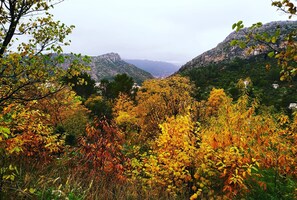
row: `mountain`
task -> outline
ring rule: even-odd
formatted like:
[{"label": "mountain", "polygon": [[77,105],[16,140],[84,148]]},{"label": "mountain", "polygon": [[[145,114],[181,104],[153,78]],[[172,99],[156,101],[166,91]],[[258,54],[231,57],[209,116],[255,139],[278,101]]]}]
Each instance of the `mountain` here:
[{"label": "mountain", "polygon": [[134,65],[141,69],[142,69],[150,73],[155,77],[159,78],[161,77],[165,77],[169,76],[177,71],[178,71],[179,67],[178,66],[171,63],[159,61],[144,60],[132,59],[124,59],[126,62]]},{"label": "mountain", "polygon": [[91,71],[89,72],[91,76],[95,81],[99,81],[102,79],[110,79],[116,75],[119,74],[124,74],[124,73],[133,78],[135,82],[140,83],[147,79],[151,79],[154,78],[151,74],[139,68],[132,64],[130,64],[121,59],[121,57],[116,53],[109,53],[103,55],[91,57],[91,63],[88,65],[91,67]]},{"label": "mountain", "polygon": [[[197,89],[196,94],[196,99],[207,99],[210,91],[214,88],[223,88],[227,94],[231,96],[235,100],[239,98],[244,90],[253,98],[256,97],[260,103],[278,111],[283,111],[288,113],[292,112],[289,108],[291,104],[297,102],[297,77],[295,77],[290,81],[280,81],[280,68],[277,64],[277,60],[268,56],[267,57],[268,50],[263,48],[261,52],[255,49],[255,51],[248,54],[246,49],[242,49],[238,47],[231,46],[230,42],[235,39],[244,39],[244,33],[247,29],[240,31],[231,33],[224,41],[220,43],[214,48],[196,57],[184,65],[177,73],[189,77],[195,84]],[[297,29],[297,22],[291,21],[285,21],[281,22],[271,22],[254,31],[271,34],[275,32],[279,26],[280,29],[280,37],[284,37],[288,32]],[[239,85],[243,83],[248,83],[245,86]],[[276,45],[280,45],[282,44],[277,42]],[[269,69],[265,66],[269,64]]]},{"label": "mountain", "polygon": [[[99,81],[103,79],[108,79],[108,80],[112,79],[115,75],[120,74],[126,74],[130,77],[132,77],[135,82],[139,84],[140,84],[145,80],[155,78],[150,73],[143,70],[139,68],[132,64],[130,64],[121,59],[120,55],[116,53],[108,53],[103,55],[95,56],[87,56],[89,61],[90,62],[86,62],[79,58],[71,54],[64,54],[65,58],[64,62],[61,66],[62,68],[67,69],[72,61],[72,60],[76,59],[81,60],[79,61],[85,64],[83,65],[90,67],[90,70],[86,71],[91,77],[93,79],[97,82],[101,82]],[[55,56],[57,55],[52,55]]]},{"label": "mountain", "polygon": [[[264,56],[268,52],[262,49],[261,50],[255,49],[251,52],[247,52],[247,49],[242,49],[237,46],[231,46],[230,44],[232,40],[244,40],[245,34],[249,28],[245,28],[237,32],[233,32],[225,38],[225,40],[217,45],[216,47],[196,57],[181,67],[179,71],[180,72],[194,68],[206,66],[210,64],[215,64],[217,63],[231,61],[236,58],[244,59],[248,59],[256,55],[263,54]],[[273,34],[279,27],[281,36],[283,36],[288,33],[288,31],[297,30],[297,21],[277,21],[275,22],[271,22],[263,25],[263,26],[254,30],[257,32],[262,33],[266,33],[269,35]]]}]

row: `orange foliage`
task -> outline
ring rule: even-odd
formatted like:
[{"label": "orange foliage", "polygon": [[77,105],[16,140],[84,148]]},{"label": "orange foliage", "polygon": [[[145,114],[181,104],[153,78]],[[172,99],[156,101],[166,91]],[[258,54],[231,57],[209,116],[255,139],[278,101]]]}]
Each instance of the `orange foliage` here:
[{"label": "orange foliage", "polygon": [[227,97],[223,89],[213,89],[210,93],[210,95],[208,99],[206,104],[206,108],[205,113],[206,117],[208,117],[212,115],[217,114],[218,111],[221,106],[225,106],[227,102],[228,103],[229,103],[233,100],[231,98]]},{"label": "orange foliage", "polygon": [[256,112],[258,105],[257,101],[251,101],[246,95],[242,96],[235,104],[220,88],[219,90],[213,89],[207,102],[203,103],[206,107],[199,104],[200,108],[206,111],[203,117],[203,123],[199,124],[195,129],[190,113],[167,118],[166,121],[160,124],[161,133],[157,135],[155,139],[150,142],[148,151],[133,158],[131,162],[132,169],[131,173],[134,180],[141,180],[146,187],[150,187],[156,189],[164,189],[174,195],[178,193],[187,191],[188,193],[192,194],[191,199],[206,199],[210,198],[219,199],[227,199],[243,197],[248,194],[253,187],[258,184],[261,188],[267,188],[266,184],[258,179],[261,176],[258,170],[272,169],[277,173],[296,177],[297,156],[296,131],[296,115],[292,124],[288,117],[283,115],[273,116],[268,113],[258,114]]},{"label": "orange foliage", "polygon": [[80,146],[78,150],[79,155],[78,160],[77,170],[83,173],[86,173],[91,176],[98,181],[103,178],[115,181],[121,181],[125,179],[124,174],[124,165],[128,161],[122,153],[123,135],[114,127],[110,125],[105,121],[96,122],[96,120],[94,126],[88,125],[86,129],[86,135],[81,137],[79,140],[79,144]]},{"label": "orange foliage", "polygon": [[64,88],[64,89],[58,92],[40,100],[35,103],[34,108],[37,109],[44,111],[43,112],[48,114],[46,118],[44,118],[45,121],[50,124],[54,126],[61,124],[71,116],[74,115],[79,112],[87,113],[87,109],[83,106],[81,101],[80,101],[78,96],[76,96],[75,92],[74,92],[67,88]]},{"label": "orange foliage", "polygon": [[[281,173],[288,174],[295,174],[293,166],[296,166],[296,142],[287,137],[287,131],[282,124],[277,122],[272,116],[266,113],[262,115],[256,115],[255,110],[257,107],[257,102],[250,102],[247,96],[241,97],[235,105],[231,101],[223,100],[218,108],[216,103],[209,102],[213,100],[217,102],[218,99],[227,99],[226,95],[221,91],[213,90],[207,103],[209,105],[215,105],[217,114],[210,117],[206,125],[201,130],[202,143],[197,155],[195,176],[196,182],[195,188],[197,191],[194,197],[209,195],[214,195],[214,189],[221,188],[221,195],[225,195],[229,198],[244,194],[249,191],[249,187],[246,183],[246,180],[259,176],[257,172],[259,168],[272,168]],[[281,117],[281,121],[288,122],[286,117]],[[220,94],[218,98],[217,94]]]},{"label": "orange foliage", "polygon": [[58,152],[62,148],[63,142],[58,135],[52,134],[52,130],[50,126],[42,121],[42,117],[46,115],[38,110],[31,110],[30,107],[35,102],[30,102],[27,106],[23,106],[19,104],[11,104],[7,107],[4,108],[1,116],[2,120],[1,127],[7,127],[10,131],[10,135],[4,140],[7,152],[10,154],[15,153],[19,154],[23,154],[27,156],[45,156],[51,152]]}]

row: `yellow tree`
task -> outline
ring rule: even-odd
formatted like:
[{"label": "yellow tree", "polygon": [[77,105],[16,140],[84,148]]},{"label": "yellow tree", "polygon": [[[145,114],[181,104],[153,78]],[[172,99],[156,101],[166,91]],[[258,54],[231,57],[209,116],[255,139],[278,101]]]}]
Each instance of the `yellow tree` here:
[{"label": "yellow tree", "polygon": [[178,76],[174,76],[164,79],[157,79],[145,81],[140,89],[137,94],[136,99],[137,104],[135,108],[135,113],[137,114],[138,122],[139,127],[141,127],[141,133],[145,140],[154,138],[160,130],[158,125],[166,120],[166,117],[168,117],[186,114],[188,110],[195,101],[192,95],[194,88],[189,79],[184,77]]},{"label": "yellow tree", "polygon": [[137,115],[135,107],[136,106],[134,102],[128,96],[124,94],[120,94],[116,100],[113,107],[113,111],[114,119],[116,123],[119,127],[125,134],[127,144],[128,142],[131,146],[131,144],[136,142],[137,138],[136,136],[139,129],[140,128],[137,123],[138,119],[137,120]]},{"label": "yellow tree", "polygon": [[62,88],[64,89],[45,98],[35,101],[35,103],[33,106],[34,109],[38,109],[45,113],[46,113],[50,116],[44,119],[48,124],[50,124],[55,127],[58,125],[63,125],[66,120],[73,115],[78,112],[83,111],[87,112],[87,109],[83,106],[81,101],[79,97],[72,91],[68,88]]},{"label": "yellow tree", "polygon": [[161,132],[160,134],[152,144],[152,148],[147,155],[143,155],[140,163],[143,167],[139,169],[139,164],[135,165],[137,162],[132,163],[136,168],[134,175],[139,176],[140,174],[144,175],[139,177],[147,186],[159,191],[165,190],[171,194],[174,195],[189,189],[188,186],[191,185],[195,159],[199,145],[199,138],[197,134],[197,130],[191,118],[190,113],[189,113],[184,116],[179,115],[175,117],[174,116],[167,119],[164,123],[160,124]]},{"label": "yellow tree", "polygon": [[66,87],[61,90],[51,95],[37,101],[32,105],[32,109],[39,110],[48,115],[40,116],[44,123],[48,124],[54,128],[57,133],[63,134],[63,136],[66,136],[67,142],[71,137],[72,143],[76,141],[77,137],[84,134],[86,126],[88,122],[88,116],[89,112],[87,108],[83,105],[79,97],[74,92],[70,90],[71,89]]}]

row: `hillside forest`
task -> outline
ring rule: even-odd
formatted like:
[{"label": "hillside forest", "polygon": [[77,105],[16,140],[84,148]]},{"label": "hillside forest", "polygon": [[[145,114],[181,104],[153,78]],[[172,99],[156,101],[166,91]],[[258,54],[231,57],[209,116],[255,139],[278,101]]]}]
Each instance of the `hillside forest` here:
[{"label": "hillside forest", "polygon": [[[296,30],[289,31],[284,37],[278,30],[270,34],[255,31],[263,25],[259,22],[248,28],[244,28],[243,22],[239,21],[232,26],[235,32],[245,30],[245,38],[238,40],[233,40],[231,45],[239,47],[248,51],[259,47],[264,49],[263,54],[246,59],[237,58],[227,62],[213,63],[208,66],[188,69],[163,79],[147,79],[139,86],[134,84],[135,80],[126,74],[118,74],[111,78],[101,80],[99,85],[90,77],[89,57],[78,54],[63,54],[63,46],[71,44],[67,37],[74,28],[54,19],[50,12],[59,1],[35,0],[2,0],[0,6],[0,110],[0,200],[13,199],[67,199],[71,200],[90,199],[223,199],[297,199],[297,117],[296,110],[287,108],[289,103],[296,103],[297,95],[296,89],[297,59]],[[296,2],[291,0],[272,1],[272,5],[281,10],[290,18],[296,15]],[[18,43],[18,38],[24,36],[30,39]],[[279,88],[273,89],[270,85],[277,84]]]}]

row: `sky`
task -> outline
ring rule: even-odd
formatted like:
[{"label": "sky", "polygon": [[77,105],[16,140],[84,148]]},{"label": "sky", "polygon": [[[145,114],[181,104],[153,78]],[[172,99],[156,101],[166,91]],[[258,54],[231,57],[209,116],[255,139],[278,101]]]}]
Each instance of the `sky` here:
[{"label": "sky", "polygon": [[288,16],[271,6],[271,0],[65,0],[60,4],[56,5],[51,12],[57,20],[61,21],[68,25],[75,25],[75,29],[69,37],[72,42],[70,46],[64,48],[65,53],[73,52],[91,56],[96,56],[112,52],[118,53],[124,59],[144,59],[170,62],[180,65],[184,64],[204,52],[213,48],[219,43],[223,41],[232,31],[232,24],[241,20],[248,26],[260,21],[264,23],[281,20],[288,20]]}]

